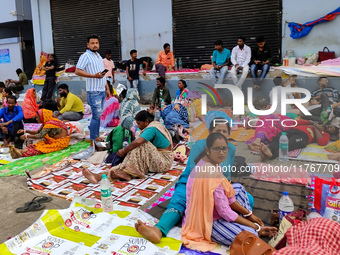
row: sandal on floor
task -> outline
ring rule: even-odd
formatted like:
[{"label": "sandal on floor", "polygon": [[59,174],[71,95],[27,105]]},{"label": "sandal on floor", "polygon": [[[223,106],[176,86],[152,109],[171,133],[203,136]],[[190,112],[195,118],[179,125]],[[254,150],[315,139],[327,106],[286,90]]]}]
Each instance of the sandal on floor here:
[{"label": "sandal on floor", "polygon": [[36,202],[40,204],[42,203],[46,203],[52,201],[53,199],[52,197],[42,196],[38,196],[34,197],[30,202],[25,203],[25,207],[28,207],[31,202]]},{"label": "sandal on floor", "polygon": [[42,205],[35,201],[32,201],[30,202],[24,207],[17,208],[16,211],[18,213],[22,213],[34,211],[38,211],[44,209],[45,207],[45,205]]}]

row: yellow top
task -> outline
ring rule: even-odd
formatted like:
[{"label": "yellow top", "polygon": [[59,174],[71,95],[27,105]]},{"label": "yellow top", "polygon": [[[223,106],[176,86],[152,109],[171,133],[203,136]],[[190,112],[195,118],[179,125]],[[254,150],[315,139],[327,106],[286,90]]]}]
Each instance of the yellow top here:
[{"label": "yellow top", "polygon": [[60,104],[60,108],[59,109],[61,114],[62,114],[69,111],[77,112],[81,112],[84,113],[84,107],[83,103],[80,98],[69,92],[66,98],[62,97]]}]

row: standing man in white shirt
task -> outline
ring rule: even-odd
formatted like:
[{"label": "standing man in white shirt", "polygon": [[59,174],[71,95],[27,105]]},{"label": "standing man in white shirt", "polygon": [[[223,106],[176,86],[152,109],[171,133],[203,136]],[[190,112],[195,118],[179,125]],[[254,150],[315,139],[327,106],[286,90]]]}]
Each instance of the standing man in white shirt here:
[{"label": "standing man in white shirt", "polygon": [[114,63],[112,59],[112,52],[111,50],[107,50],[105,53],[106,58],[103,59],[104,65],[104,69],[107,69],[108,71],[105,76],[106,76],[106,79],[110,81],[113,86],[114,82],[114,70],[115,66]]},{"label": "standing man in white shirt", "polygon": [[104,66],[103,59],[97,51],[99,50],[99,40],[97,35],[90,35],[87,39],[87,46],[88,48],[85,53],[81,55],[78,61],[76,68],[75,74],[82,77],[86,77],[87,102],[90,106],[92,111],[92,119],[90,125],[90,141],[100,141],[99,133],[100,123],[100,117],[103,111],[106,93],[105,91],[106,79],[104,70]]},{"label": "standing man in white shirt", "polygon": [[[233,65],[232,69],[231,70],[232,78],[235,86],[239,87],[241,90],[245,79],[247,77],[249,70],[249,65],[251,58],[251,51],[250,47],[245,44],[245,37],[240,37],[239,36],[237,44],[239,44],[233,48],[231,56],[231,61]],[[237,73],[242,71],[242,74],[240,79],[238,79],[237,74]]]}]

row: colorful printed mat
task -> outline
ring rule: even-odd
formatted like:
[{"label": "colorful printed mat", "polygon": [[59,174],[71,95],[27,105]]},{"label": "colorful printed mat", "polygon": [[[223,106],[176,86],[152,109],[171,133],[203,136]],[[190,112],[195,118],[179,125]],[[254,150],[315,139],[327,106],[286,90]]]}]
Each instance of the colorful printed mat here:
[{"label": "colorful printed mat", "polygon": [[152,208],[164,202],[169,199],[171,199],[175,191],[175,186],[172,186],[167,192],[163,194],[161,198],[160,198],[147,209],[145,210],[146,212]]},{"label": "colorful printed mat", "polygon": [[90,144],[84,141],[71,146],[63,150],[47,154],[44,154],[20,159],[2,166],[0,166],[0,177],[16,175],[25,175],[26,168],[28,171],[33,170],[42,166],[47,163],[49,164],[53,164],[63,160],[64,158],[68,157],[73,153],[77,153],[89,147]]},{"label": "colorful printed mat", "polygon": [[206,139],[209,134],[209,130],[207,128],[205,123],[203,122],[201,122],[198,126],[194,128],[194,130],[192,134],[193,138],[196,140]]},{"label": "colorful printed mat", "polygon": [[154,244],[145,239],[135,230],[134,225],[138,219],[150,226],[155,225],[159,220],[136,208],[114,205],[114,212],[104,213],[100,204],[93,200],[85,199],[81,197],[75,197],[68,209],[60,210],[46,210],[37,221],[21,233],[5,242],[0,245],[0,254],[7,255],[40,254],[58,255],[62,254],[77,255],[75,254],[94,255],[114,255],[131,254],[146,255],[153,254],[164,255],[169,254],[202,255],[229,254],[228,247],[218,245],[213,252],[200,252],[189,249],[183,246],[180,240],[181,236],[181,229],[177,227],[172,228],[166,237],[162,237],[160,244]]},{"label": "colorful printed mat", "polygon": [[134,225],[138,218],[149,225],[154,225],[158,220],[138,209],[114,205],[114,212],[106,213],[102,211],[101,205],[92,200],[88,200],[78,197],[71,203],[70,208],[62,210],[46,210],[39,219],[23,232],[0,245],[0,254],[6,255],[41,254],[59,255],[64,254],[86,254],[90,255],[135,254],[141,255],[160,254],[178,254],[181,247],[180,234],[180,230],[178,227],[171,230],[167,237],[163,238],[160,243],[155,245],[144,238],[135,230]]},{"label": "colorful printed mat", "polygon": [[332,152],[329,152],[324,148],[328,146],[319,146],[316,144],[310,144],[305,148],[304,148],[300,155],[295,158],[291,158],[289,159],[294,159],[302,161],[308,161],[324,163],[333,163],[337,164],[338,162],[334,160],[329,160],[327,157],[327,155],[332,154]]},{"label": "colorful printed mat", "polygon": [[[57,196],[64,199],[71,200],[76,196],[80,196],[85,198],[92,199],[99,203],[101,202],[100,184],[92,184],[83,176],[81,171],[82,167],[86,167],[92,172],[97,174],[109,170],[110,164],[93,164],[86,162],[77,162],[69,158],[67,158],[46,169],[26,181],[29,188],[34,189],[42,193]],[[159,193],[169,189],[185,169],[185,165],[174,162],[170,170],[164,173],[151,173],[147,175],[145,179],[134,179],[128,182],[118,181],[111,182],[112,194],[113,200],[115,204],[138,208],[149,202],[150,203]]]}]

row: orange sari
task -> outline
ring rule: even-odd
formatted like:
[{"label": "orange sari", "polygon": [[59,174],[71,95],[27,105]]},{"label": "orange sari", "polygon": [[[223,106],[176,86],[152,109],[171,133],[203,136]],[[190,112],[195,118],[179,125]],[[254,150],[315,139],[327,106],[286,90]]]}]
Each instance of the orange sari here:
[{"label": "orange sari", "polygon": [[[69,145],[70,140],[70,136],[55,139],[55,138],[50,137],[48,134],[44,136],[44,139],[34,144],[29,146],[25,149],[29,150],[22,155],[25,157],[32,156],[42,154],[49,153],[61,150],[67,148]],[[64,122],[57,119],[53,117],[53,112],[45,109],[39,109],[38,113],[43,124],[42,130],[45,129],[61,128],[67,131],[67,126]]]}]

